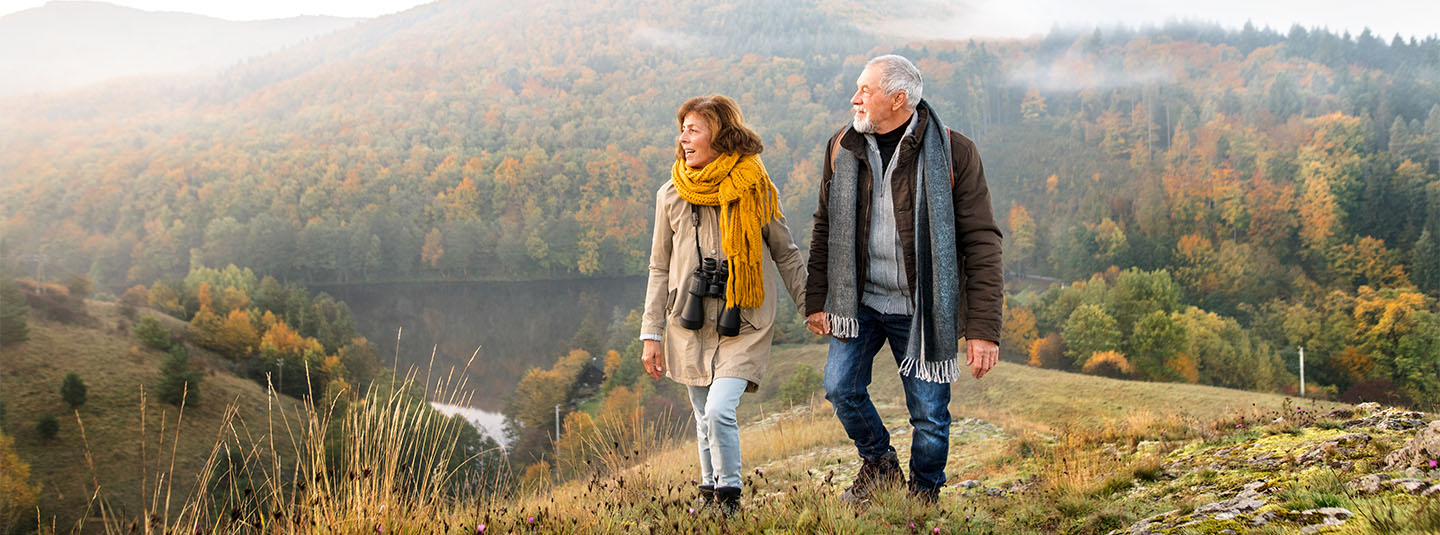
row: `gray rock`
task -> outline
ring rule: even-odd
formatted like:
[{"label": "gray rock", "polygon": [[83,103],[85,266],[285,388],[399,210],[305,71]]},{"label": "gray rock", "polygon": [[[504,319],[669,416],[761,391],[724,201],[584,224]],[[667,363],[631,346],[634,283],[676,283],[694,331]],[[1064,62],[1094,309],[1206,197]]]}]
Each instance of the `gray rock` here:
[{"label": "gray rock", "polygon": [[1308,525],[1300,531],[1306,533],[1314,533],[1322,529],[1343,524],[1350,518],[1354,516],[1354,513],[1344,508],[1331,507],[1326,508],[1306,510],[1299,513],[1298,523]]},{"label": "gray rock", "polygon": [[1423,497],[1428,497],[1440,495],[1440,484],[1436,484],[1427,488],[1419,494]]},{"label": "gray rock", "polygon": [[1382,474],[1372,474],[1349,482],[1347,486],[1357,491],[1368,494],[1373,494],[1379,492],[1382,484],[1389,477]]},{"label": "gray rock", "polygon": [[1423,491],[1428,485],[1425,481],[1411,478],[1403,478],[1388,481],[1384,484],[1388,487],[1394,488],[1405,491],[1412,494],[1417,494]]},{"label": "gray rock", "polygon": [[1436,459],[1440,459],[1440,419],[1430,423],[1413,438],[1400,448],[1385,457],[1387,469],[1416,468],[1429,468],[1429,462]]},{"label": "gray rock", "polygon": [[1007,494],[1006,490],[999,488],[994,487],[990,487],[985,489],[985,493],[989,496],[994,497],[1002,497]]},{"label": "gray rock", "polygon": [[981,486],[982,484],[979,480],[971,480],[961,481],[958,485],[965,488],[970,489],[976,488]]},{"label": "gray rock", "polygon": [[[1259,509],[1265,505],[1264,497],[1259,494],[1258,490],[1264,487],[1265,482],[1261,481],[1245,485],[1245,490],[1230,499],[1224,501],[1203,505],[1195,510],[1195,515],[1208,515],[1224,521],[1233,518],[1239,514],[1252,512]],[[1226,518],[1219,518],[1224,514]]]}]

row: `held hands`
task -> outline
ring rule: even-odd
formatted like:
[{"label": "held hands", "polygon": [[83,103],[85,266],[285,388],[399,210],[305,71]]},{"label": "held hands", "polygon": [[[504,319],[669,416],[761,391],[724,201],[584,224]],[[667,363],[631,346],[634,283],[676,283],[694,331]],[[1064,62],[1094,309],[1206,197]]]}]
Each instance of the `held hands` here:
[{"label": "held hands", "polygon": [[664,373],[664,367],[660,342],[655,340],[643,340],[642,362],[644,366],[645,372],[655,379],[660,379]]},{"label": "held hands", "polygon": [[972,369],[972,376],[977,379],[983,377],[998,361],[998,344],[992,341],[977,339],[966,339],[966,362]]},{"label": "held hands", "polygon": [[819,335],[831,335],[831,330],[827,314],[822,311],[808,315],[805,321],[807,327],[810,332]]}]

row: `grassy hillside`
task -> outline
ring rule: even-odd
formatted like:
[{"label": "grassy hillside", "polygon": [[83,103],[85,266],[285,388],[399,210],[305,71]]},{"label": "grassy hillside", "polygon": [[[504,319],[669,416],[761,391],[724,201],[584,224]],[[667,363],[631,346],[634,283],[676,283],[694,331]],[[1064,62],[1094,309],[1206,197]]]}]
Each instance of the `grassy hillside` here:
[{"label": "grassy hillside", "polygon": [[[6,405],[4,432],[13,436],[20,458],[30,464],[32,478],[43,487],[37,499],[47,520],[53,515],[58,532],[69,532],[88,507],[108,503],[120,517],[135,518],[167,498],[165,486],[158,486],[157,476],[174,473],[172,501],[185,501],[219,434],[238,433],[245,441],[268,442],[273,433],[278,450],[291,451],[279,413],[294,414],[299,404],[291,398],[268,398],[260,385],[223,371],[221,359],[203,350],[191,348],[191,362],[202,374],[198,400],[181,410],[149,398],[142,407],[142,386],[148,392],[157,381],[165,353],[145,347],[119,325],[124,319],[113,304],[91,302],[87,307],[96,320],[92,326],[69,325],[30,318],[28,341],[5,347],[0,355],[0,397]],[[88,387],[87,402],[73,414],[58,393],[63,377],[70,372],[78,373]],[[44,442],[34,427],[42,414],[48,412],[57,416],[60,424],[56,439]],[[156,312],[149,312],[179,331],[185,324]],[[238,419],[226,420],[228,408],[233,406]],[[223,426],[226,421],[242,421],[249,426]],[[91,508],[92,525],[100,510]],[[271,414],[275,415],[274,430],[269,427]]]},{"label": "grassy hillside", "polygon": [[[956,418],[971,417],[981,418],[1012,427],[1053,433],[1069,428],[1085,429],[1104,426],[1108,422],[1125,421],[1140,418],[1168,419],[1204,422],[1228,417],[1241,412],[1256,412],[1279,408],[1285,401],[1284,396],[1198,385],[1117,380],[1002,362],[979,382],[965,375],[952,388],[951,412]],[[786,378],[799,365],[809,365],[818,371],[823,369],[827,348],[822,345],[787,346],[777,352],[770,372],[773,377]],[[903,395],[893,358],[886,348],[876,358],[872,396],[903,411]],[[1341,406],[1329,403],[1316,405],[1327,410]],[[774,389],[767,389],[759,396],[773,395]],[[742,405],[758,401],[744,397]]]},{"label": "grassy hillside", "polygon": [[[1005,364],[979,383],[963,382],[955,387],[949,481],[937,506],[917,505],[897,489],[881,493],[871,505],[855,510],[835,500],[859,469],[851,447],[824,400],[780,408],[771,387],[744,401],[745,494],[742,514],[728,520],[698,505],[693,487],[697,471],[693,444],[640,439],[601,457],[588,477],[552,485],[540,472],[527,472],[518,491],[484,497],[443,492],[402,492],[400,487],[446,489],[444,470],[401,472],[368,471],[384,452],[347,468],[352,477],[316,478],[323,489],[291,491],[279,504],[251,510],[242,520],[202,512],[172,520],[173,527],[227,533],[261,528],[271,532],[494,533],[1292,533],[1311,526],[1319,533],[1431,533],[1440,528],[1440,472],[1412,453],[1402,461],[1387,462],[1387,456],[1427,433],[1440,441],[1440,425],[1423,432],[1429,417],[1421,413],[1295,400],[1273,395],[1180,385],[1131,382],[1039,370]],[[907,420],[890,364],[884,363],[873,391],[904,463],[908,454]],[[800,365],[819,365],[825,356],[823,345],[779,348],[771,377],[784,378]],[[405,415],[380,410],[352,429],[354,441],[384,450],[382,423]],[[608,450],[610,436],[584,446]]]}]

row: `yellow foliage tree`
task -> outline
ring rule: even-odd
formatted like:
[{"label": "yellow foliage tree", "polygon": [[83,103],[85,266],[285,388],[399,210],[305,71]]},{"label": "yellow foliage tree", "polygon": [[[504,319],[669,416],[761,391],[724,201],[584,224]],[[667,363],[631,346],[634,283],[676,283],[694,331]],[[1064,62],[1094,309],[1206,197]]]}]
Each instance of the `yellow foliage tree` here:
[{"label": "yellow foliage tree", "polygon": [[1123,378],[1133,376],[1136,370],[1124,355],[1116,351],[1099,351],[1094,353],[1087,359],[1082,367],[1082,371],[1087,374],[1119,378]]},{"label": "yellow foliage tree", "polygon": [[290,328],[284,322],[276,321],[261,338],[259,347],[261,354],[267,358],[278,358],[295,357],[317,359],[323,355],[323,348],[319,342],[313,338],[304,337]]},{"label": "yellow foliage tree", "polygon": [[213,338],[213,347],[223,355],[232,359],[240,359],[250,356],[257,348],[260,338],[247,311],[242,309],[236,309],[230,311],[219,327]]},{"label": "yellow foliage tree", "polygon": [[1000,346],[1002,358],[1011,361],[1024,361],[1028,358],[1027,351],[1039,337],[1037,332],[1035,315],[1028,308],[1015,306],[1006,308],[1002,325],[1001,342]]},{"label": "yellow foliage tree", "polygon": [[223,319],[217,315],[209,305],[203,304],[190,321],[190,329],[196,342],[203,347],[210,348],[215,348],[218,334],[223,324]]},{"label": "yellow foliage tree", "polygon": [[1194,384],[1199,381],[1199,372],[1194,360],[1187,355],[1181,354],[1165,361],[1165,366],[1184,379],[1186,383]]},{"label": "yellow foliage tree", "polygon": [[30,469],[28,464],[22,461],[14,450],[12,438],[0,432],[0,496],[4,497],[0,502],[0,533],[11,533],[26,524],[25,520],[35,519],[37,498],[40,492],[40,486],[30,484]]},{"label": "yellow foliage tree", "polygon": [[1029,365],[1036,367],[1054,369],[1067,369],[1068,361],[1064,356],[1062,339],[1058,333],[1051,333],[1045,337],[1034,340],[1029,347]]}]

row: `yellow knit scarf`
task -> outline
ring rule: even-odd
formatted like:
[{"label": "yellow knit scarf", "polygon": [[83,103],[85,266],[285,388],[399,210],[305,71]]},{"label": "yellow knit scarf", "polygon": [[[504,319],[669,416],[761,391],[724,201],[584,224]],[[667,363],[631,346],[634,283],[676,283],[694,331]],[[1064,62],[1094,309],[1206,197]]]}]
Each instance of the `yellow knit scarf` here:
[{"label": "yellow knit scarf", "polygon": [[721,207],[722,248],[729,261],[729,272],[726,289],[727,305],[754,308],[760,306],[764,299],[762,226],[781,216],[778,204],[778,193],[758,156],[727,153],[720,156],[702,169],[691,169],[678,157],[672,169],[672,179],[680,196],[691,204]]}]

